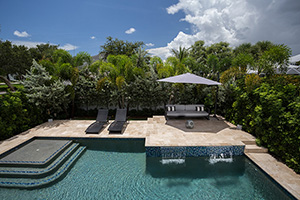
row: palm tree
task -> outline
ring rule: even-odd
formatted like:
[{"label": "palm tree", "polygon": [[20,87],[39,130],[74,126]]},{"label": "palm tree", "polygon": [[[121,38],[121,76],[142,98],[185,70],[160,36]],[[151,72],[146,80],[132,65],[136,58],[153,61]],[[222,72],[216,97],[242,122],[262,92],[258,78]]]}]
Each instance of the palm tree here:
[{"label": "palm tree", "polygon": [[183,49],[180,45],[179,50],[173,49],[171,51],[174,55],[177,59],[178,57],[179,62],[181,63],[183,62],[185,58],[189,56],[189,48],[186,49],[184,46]]},{"label": "palm tree", "polygon": [[135,53],[133,57],[135,58],[136,64],[137,67],[142,68],[145,66],[146,60],[147,60],[149,56],[148,55],[148,51],[147,51],[143,48],[141,46],[136,50],[135,48],[134,53]]},{"label": "palm tree", "polygon": [[56,73],[56,75],[62,79],[67,85],[67,90],[69,91],[71,100],[71,119],[74,115],[75,111],[75,96],[76,98],[75,88],[79,78],[79,71],[78,67],[84,65],[82,64],[87,63],[89,66],[91,63],[91,57],[88,53],[84,52],[79,53],[74,57],[68,52],[62,49],[57,49],[59,50],[54,51],[53,58],[52,58],[55,63]]},{"label": "palm tree", "polygon": [[113,56],[115,55],[111,55],[107,57],[107,62],[103,62],[100,67],[100,73],[103,77],[99,79],[97,83],[97,90],[100,91],[104,88],[105,84],[109,83],[113,89],[114,87],[114,91],[110,91],[112,95],[112,101],[116,100],[117,98],[117,102],[120,108],[124,108],[125,106],[125,96],[126,90],[125,86],[129,83],[134,79],[134,68],[131,61],[129,57],[125,55],[121,55]]}]

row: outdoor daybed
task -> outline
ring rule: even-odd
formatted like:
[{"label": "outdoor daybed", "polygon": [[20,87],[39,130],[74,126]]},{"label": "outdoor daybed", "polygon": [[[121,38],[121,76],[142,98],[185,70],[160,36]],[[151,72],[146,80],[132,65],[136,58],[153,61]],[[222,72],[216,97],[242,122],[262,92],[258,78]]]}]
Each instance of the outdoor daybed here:
[{"label": "outdoor daybed", "polygon": [[208,119],[209,121],[209,111],[207,108],[207,112],[203,104],[196,104],[194,105],[166,105],[166,109],[165,114],[166,119],[180,117],[184,117],[195,118],[204,117]]}]

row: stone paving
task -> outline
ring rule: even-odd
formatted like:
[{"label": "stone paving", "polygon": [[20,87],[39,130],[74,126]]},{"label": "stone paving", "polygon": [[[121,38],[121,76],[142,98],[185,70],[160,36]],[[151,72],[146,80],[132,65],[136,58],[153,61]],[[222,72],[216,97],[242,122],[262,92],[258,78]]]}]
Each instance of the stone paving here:
[{"label": "stone paving", "polygon": [[189,129],[185,128],[185,120],[170,120],[166,122],[163,116],[154,116],[145,120],[136,120],[128,121],[127,125],[122,134],[109,134],[106,126],[99,134],[85,134],[85,130],[94,120],[56,120],[52,122],[47,122],[11,138],[7,140],[0,142],[0,154],[36,136],[41,137],[62,137],[107,138],[146,138],[145,146],[217,146],[240,145],[245,145],[245,154],[286,189],[297,198],[300,199],[300,176],[281,162],[279,162],[269,154],[265,148],[256,146],[255,142],[255,138],[251,135],[241,130],[237,130],[233,124],[226,122],[223,118],[219,117],[220,121],[212,117],[210,120],[202,119],[194,120],[194,129]]}]

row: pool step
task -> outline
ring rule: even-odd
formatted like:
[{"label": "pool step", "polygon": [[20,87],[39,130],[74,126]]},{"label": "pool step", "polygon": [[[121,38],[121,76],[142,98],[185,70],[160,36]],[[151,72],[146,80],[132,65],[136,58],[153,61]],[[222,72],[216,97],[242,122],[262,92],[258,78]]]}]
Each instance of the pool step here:
[{"label": "pool step", "polygon": [[36,179],[28,178],[0,178],[0,187],[4,187],[23,188],[32,188],[41,187],[52,183],[62,177],[75,162],[80,156],[84,151],[87,147],[81,146],[76,149],[76,150],[54,173],[46,177]]},{"label": "pool step", "polygon": [[245,148],[244,152],[247,153],[267,153],[268,151],[268,149],[263,147],[260,147],[256,145],[246,145]]},{"label": "pool step", "polygon": [[256,145],[256,141],[254,140],[251,140],[247,141],[241,141],[246,145]]},{"label": "pool step", "polygon": [[0,163],[0,167],[21,167],[44,168],[49,165],[67,149],[73,142],[72,140],[52,140],[36,139],[23,146],[15,148],[12,152],[5,153],[4,155],[1,155]]},{"label": "pool step", "polygon": [[31,166],[27,167],[0,167],[0,177],[5,177],[24,178],[28,177],[33,178],[40,178],[45,177],[52,173],[58,168],[71,156],[73,152],[77,150],[80,145],[81,144],[76,143],[72,143],[71,145],[66,148],[64,152],[63,152],[50,164],[44,168],[35,168]]}]

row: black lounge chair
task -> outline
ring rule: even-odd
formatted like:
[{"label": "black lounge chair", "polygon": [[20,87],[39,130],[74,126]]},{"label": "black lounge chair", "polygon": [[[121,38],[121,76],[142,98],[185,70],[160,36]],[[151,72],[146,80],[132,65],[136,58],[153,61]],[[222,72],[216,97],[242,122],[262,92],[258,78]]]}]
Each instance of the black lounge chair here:
[{"label": "black lounge chair", "polygon": [[103,128],[106,123],[107,125],[108,119],[107,121],[108,115],[108,109],[99,109],[98,112],[97,119],[96,117],[96,122],[93,123],[85,130],[86,134],[98,134],[102,128]]},{"label": "black lounge chair", "polygon": [[115,121],[110,125],[108,129],[110,133],[113,132],[118,132],[122,133],[123,127],[127,120],[127,109],[117,109],[116,114]]}]

